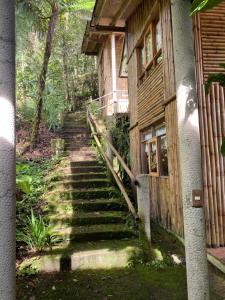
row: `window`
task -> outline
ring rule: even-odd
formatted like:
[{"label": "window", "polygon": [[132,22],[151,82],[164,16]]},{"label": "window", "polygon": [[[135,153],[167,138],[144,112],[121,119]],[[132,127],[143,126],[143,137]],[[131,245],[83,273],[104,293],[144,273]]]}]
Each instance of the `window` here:
[{"label": "window", "polygon": [[162,53],[161,49],[162,47],[162,43],[161,24],[159,19],[157,19],[153,22],[152,22],[146,31],[143,38],[140,43],[137,49],[138,61],[138,76],[140,81],[144,76],[148,76],[149,72],[150,71],[160,63],[162,59]]},{"label": "window", "polygon": [[168,163],[167,150],[166,131],[165,124],[163,123],[159,125],[151,127],[150,129],[142,134],[142,159],[141,157],[142,163],[142,172],[148,173],[152,176],[168,176]]}]

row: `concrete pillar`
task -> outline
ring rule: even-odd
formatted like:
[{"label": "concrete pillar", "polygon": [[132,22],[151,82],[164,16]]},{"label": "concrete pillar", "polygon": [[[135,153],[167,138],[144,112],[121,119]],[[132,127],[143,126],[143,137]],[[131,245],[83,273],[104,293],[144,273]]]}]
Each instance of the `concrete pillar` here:
[{"label": "concrete pillar", "polygon": [[15,3],[13,0],[6,1],[0,1],[0,85],[0,300],[11,300],[15,299],[15,229],[15,11],[14,13]]},{"label": "concrete pillar", "polygon": [[187,273],[188,293],[189,300],[205,300],[209,299],[209,292],[208,271],[206,250],[205,225],[204,211],[203,207],[193,207],[193,194],[197,194],[196,200],[198,200],[201,204],[202,179],[201,156],[197,98],[196,91],[194,40],[193,35],[192,20],[189,16],[190,10],[190,0],[171,0],[173,36],[174,58],[176,84],[177,106],[178,138],[178,146],[180,163],[181,189],[183,207],[185,243]]},{"label": "concrete pillar", "polygon": [[138,210],[138,214],[140,219],[142,223],[148,240],[151,241],[151,234],[150,215],[150,191],[149,176],[144,174],[142,175],[137,176],[137,182],[138,180],[139,184],[137,187],[137,194]]}]

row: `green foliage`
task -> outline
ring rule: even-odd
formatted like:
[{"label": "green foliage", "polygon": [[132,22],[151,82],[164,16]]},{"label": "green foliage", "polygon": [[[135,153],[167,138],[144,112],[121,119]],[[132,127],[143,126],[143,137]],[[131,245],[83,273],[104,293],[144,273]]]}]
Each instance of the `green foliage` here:
[{"label": "green foliage", "polygon": [[[62,117],[65,111],[69,111],[76,108],[81,98],[97,97],[98,88],[96,70],[96,62],[94,58],[80,54],[81,45],[87,17],[90,16],[90,9],[94,6],[94,1],[67,1],[53,1],[60,5],[61,9],[61,15],[56,25],[52,48],[52,53],[48,68],[48,75],[47,75],[42,118],[51,130],[57,130],[61,127]],[[48,0],[18,0],[16,13],[17,19],[16,29],[17,33],[17,113],[20,118],[31,122],[34,118],[38,91],[37,84],[43,61],[45,43],[48,18],[51,13],[51,7]]]},{"label": "green foliage", "polygon": [[32,177],[28,175],[25,174],[29,167],[27,164],[18,164],[20,165],[16,165],[16,187],[21,191],[26,194],[30,193],[31,189]]},{"label": "green foliage", "polygon": [[25,221],[30,213],[31,209],[34,209],[36,211],[40,211],[41,201],[41,195],[45,192],[46,188],[46,184],[45,177],[54,167],[56,165],[60,162],[61,158],[59,157],[54,157],[50,160],[41,160],[33,162],[29,162],[25,164],[18,161],[17,164],[17,174],[21,174],[18,176],[26,176],[30,178],[29,180],[30,182],[29,192],[17,198],[16,207],[16,223],[18,230],[24,227],[26,223]]},{"label": "green foliage", "polygon": [[[215,82],[219,83],[221,86],[225,88],[225,73],[217,73],[213,74],[209,74],[209,76],[207,82],[206,81],[205,86],[206,94],[210,93],[209,92],[209,89],[212,83]],[[225,69],[225,64],[221,64],[219,65]]]},{"label": "green foliage", "polygon": [[90,112],[95,116],[99,116],[99,107],[96,101],[93,101],[89,103],[88,106]]},{"label": "green foliage", "polygon": [[16,187],[24,193],[27,194],[29,193],[31,189],[31,185],[32,179],[30,176],[24,175],[19,175],[16,179]]},{"label": "green foliage", "polygon": [[38,271],[34,266],[30,265],[26,266],[22,266],[18,271],[18,275],[22,277],[28,277],[37,275]]},{"label": "green foliage", "polygon": [[200,11],[202,11],[210,9],[216,6],[222,2],[224,1],[222,0],[194,0],[191,5],[191,16],[192,16],[196,13]]},{"label": "green foliage", "polygon": [[221,147],[221,152],[224,157],[225,155],[225,139],[224,137]]},{"label": "green foliage", "polygon": [[[209,93],[209,89],[212,83],[216,82],[220,84],[221,86],[225,88],[225,73],[217,73],[213,74],[209,74],[208,80],[207,80],[205,84],[205,89],[207,95]],[[221,146],[221,152],[224,157],[225,155],[225,137]],[[225,69],[225,64],[221,64],[219,65]]]},{"label": "green foliage", "polygon": [[[112,136],[112,141],[114,146],[125,162],[128,166],[129,168],[130,166],[130,147],[129,130],[130,124],[128,120],[129,119],[125,117],[123,118],[118,119],[116,124],[112,124],[110,125],[110,129]],[[129,180],[126,173],[121,165],[119,163],[119,172],[122,179],[129,182]]]},{"label": "green foliage", "polygon": [[24,228],[23,230],[18,230],[17,233],[17,240],[18,242],[22,242],[28,245],[31,250],[37,251],[41,251],[45,248],[50,246],[60,241],[59,237],[54,233],[52,228],[47,224],[41,216],[38,217],[34,215],[34,213],[32,209],[31,212],[31,217],[27,217],[27,223]]}]

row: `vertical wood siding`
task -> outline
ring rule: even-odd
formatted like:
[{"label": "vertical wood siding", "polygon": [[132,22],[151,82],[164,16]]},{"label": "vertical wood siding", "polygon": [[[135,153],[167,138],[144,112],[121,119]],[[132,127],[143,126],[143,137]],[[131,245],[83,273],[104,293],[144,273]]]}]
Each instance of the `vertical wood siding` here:
[{"label": "vertical wood siding", "polygon": [[160,9],[161,13],[162,35],[162,45],[163,61],[164,69],[163,67],[164,79],[164,100],[166,101],[175,95],[175,75],[174,64],[173,45],[171,17],[171,11],[170,7],[171,5],[170,0],[161,0],[161,2]]},{"label": "vertical wood siding", "polygon": [[200,119],[200,126],[202,153],[202,164],[204,192],[207,238],[207,245],[213,247],[225,246],[225,161],[220,152],[220,147],[222,142],[222,138],[225,137],[225,89],[216,84],[212,85],[209,95],[206,95],[204,89],[204,83],[210,73],[225,71],[217,65],[220,63],[225,63],[225,1],[220,5],[212,10],[202,13],[195,18],[195,30],[196,60],[197,88],[198,92]]},{"label": "vertical wood siding", "polygon": [[166,100],[174,95],[175,91],[172,36],[170,13],[170,0],[164,0],[160,1],[160,16],[162,27],[163,37],[162,50],[163,60],[140,86],[138,86],[137,75],[137,57],[135,48],[151,18],[151,13],[153,9],[155,1],[150,1],[144,0],[127,22],[128,34],[128,78],[131,126],[138,122],[138,126],[134,127],[130,132],[131,146],[131,155],[132,169],[135,175],[141,173],[140,164],[140,132],[160,119],[165,118],[167,131],[168,154],[169,166],[169,177],[153,177],[149,176],[151,191],[151,218],[156,221],[160,222],[165,228],[172,230],[179,235],[183,236],[183,220],[182,207],[179,190],[179,161],[177,149],[177,133],[176,110],[176,102],[173,101],[164,106]]}]

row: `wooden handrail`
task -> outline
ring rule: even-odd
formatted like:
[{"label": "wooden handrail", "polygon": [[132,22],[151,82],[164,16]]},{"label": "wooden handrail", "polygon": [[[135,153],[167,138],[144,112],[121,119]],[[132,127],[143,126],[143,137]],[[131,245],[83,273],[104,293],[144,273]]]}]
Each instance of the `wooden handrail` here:
[{"label": "wooden handrail", "polygon": [[96,128],[97,132],[98,133],[102,135],[106,141],[108,145],[119,161],[129,177],[130,177],[131,181],[136,185],[138,185],[138,181],[137,180],[129,168],[126,164],[123,159],[115,148],[111,143],[107,136],[102,131],[101,133],[98,127],[98,126],[94,120],[92,115],[89,111],[89,114],[88,114],[91,120],[94,124]]},{"label": "wooden handrail", "polygon": [[137,219],[139,218],[133,205],[124,187],[122,182],[114,170],[113,166],[112,166],[111,162],[105,153],[100,142],[98,137],[98,133],[95,132],[95,129],[92,123],[93,121],[93,120],[88,112],[88,122],[91,129],[91,131],[97,145],[102,156],[105,160],[107,165],[111,172],[117,184],[127,203],[129,209],[134,218]]},{"label": "wooden handrail", "polygon": [[126,164],[123,159],[111,143],[107,136],[105,134],[104,137],[107,142],[107,143],[112,151],[115,155],[119,161],[129,177],[130,177],[131,181],[136,185],[138,185],[138,182],[135,177],[132,173],[131,171]]}]

